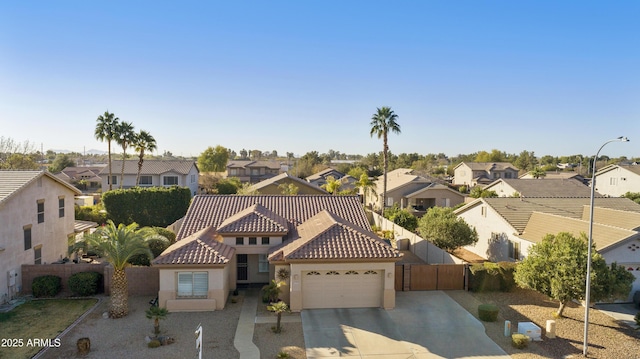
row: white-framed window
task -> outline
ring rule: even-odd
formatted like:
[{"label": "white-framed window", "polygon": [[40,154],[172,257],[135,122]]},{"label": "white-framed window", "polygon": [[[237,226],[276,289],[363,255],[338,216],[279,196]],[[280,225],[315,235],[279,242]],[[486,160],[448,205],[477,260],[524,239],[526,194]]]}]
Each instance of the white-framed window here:
[{"label": "white-framed window", "polygon": [[[117,185],[118,183],[118,177],[114,175],[112,175],[111,178],[111,184],[113,185]],[[109,185],[109,178],[107,175],[107,182]]]},{"label": "white-framed window", "polygon": [[195,174],[192,174],[191,177],[191,183],[195,183],[196,182],[196,178]]},{"label": "white-framed window", "polygon": [[267,254],[259,254],[258,257],[258,271],[261,273],[269,272],[269,263],[267,258]]},{"label": "white-framed window", "polygon": [[166,186],[178,185],[178,176],[164,176],[163,179],[163,185]]},{"label": "white-framed window", "polygon": [[232,168],[230,169],[229,170],[229,175],[232,176],[237,176],[238,170],[236,168]]},{"label": "white-framed window", "polygon": [[139,185],[142,186],[151,186],[152,184],[152,176],[148,175],[141,175],[139,181]]},{"label": "white-framed window", "polygon": [[258,169],[251,169],[251,175],[258,175],[260,174],[260,170]]},{"label": "white-framed window", "polygon": [[387,206],[392,207],[394,202],[393,201],[393,197],[387,197]]},{"label": "white-framed window", "polygon": [[178,279],[177,288],[177,297],[182,298],[206,298],[208,291],[208,272],[177,272]]},{"label": "white-framed window", "polygon": [[43,199],[37,201],[37,217],[38,223],[43,223],[44,221],[44,204],[45,200]]},{"label": "white-framed window", "polygon": [[610,180],[610,185],[614,186],[617,185],[617,178],[611,177]]},{"label": "white-framed window", "polygon": [[58,199],[59,215],[60,219],[61,218],[65,216],[65,203],[64,196],[60,196]]},{"label": "white-framed window", "polygon": [[509,248],[508,246],[509,254],[509,258],[517,260],[521,259],[520,258],[520,242],[510,241],[509,242]]}]

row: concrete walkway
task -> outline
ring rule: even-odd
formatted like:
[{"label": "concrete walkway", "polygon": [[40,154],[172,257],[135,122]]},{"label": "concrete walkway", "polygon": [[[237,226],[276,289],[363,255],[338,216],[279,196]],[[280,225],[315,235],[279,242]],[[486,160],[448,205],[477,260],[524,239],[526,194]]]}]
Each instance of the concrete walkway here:
[{"label": "concrete walkway", "polygon": [[260,353],[258,348],[253,342],[255,323],[258,301],[258,289],[250,288],[244,290],[244,299],[234,339],[234,345],[240,354],[240,359],[260,359]]}]

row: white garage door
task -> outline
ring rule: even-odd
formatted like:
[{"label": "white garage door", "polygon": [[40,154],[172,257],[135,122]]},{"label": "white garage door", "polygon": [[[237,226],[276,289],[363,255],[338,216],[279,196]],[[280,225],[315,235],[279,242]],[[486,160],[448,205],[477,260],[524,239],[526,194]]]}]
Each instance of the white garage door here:
[{"label": "white garage door", "polygon": [[316,271],[302,272],[302,293],[303,309],[326,308],[347,308],[370,307],[381,307],[383,294],[383,270],[320,270]]}]

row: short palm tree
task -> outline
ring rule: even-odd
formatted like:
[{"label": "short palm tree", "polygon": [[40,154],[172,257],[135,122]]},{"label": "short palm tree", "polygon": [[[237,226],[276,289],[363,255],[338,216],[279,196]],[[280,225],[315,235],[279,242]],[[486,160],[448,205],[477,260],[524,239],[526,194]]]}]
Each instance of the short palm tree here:
[{"label": "short palm tree", "polygon": [[376,188],[376,183],[372,180],[371,180],[367,174],[368,173],[362,173],[359,179],[355,184],[356,187],[362,189],[363,198],[366,205],[366,201],[369,193],[370,191],[375,197],[377,194],[375,190]]},{"label": "short palm tree", "polygon": [[154,334],[156,335],[160,334],[159,321],[166,319],[169,313],[168,309],[157,306],[152,306],[147,310],[146,309],[145,314],[148,319],[154,319]]},{"label": "short palm tree", "polygon": [[116,128],[116,142],[123,148],[122,164],[119,188],[123,189],[123,185],[125,162],[127,156],[126,153],[127,148],[135,141],[136,135],[134,131],[134,126],[129,122],[121,122]]},{"label": "short palm tree", "polygon": [[383,189],[382,196],[381,215],[382,215],[386,203],[387,181],[388,157],[389,148],[388,147],[388,133],[391,132],[399,134],[401,133],[400,126],[397,122],[398,117],[390,107],[382,107],[377,109],[377,112],[372,116],[370,126],[371,126],[370,135],[371,136],[377,135],[378,139],[383,138]]},{"label": "short palm tree", "polygon": [[139,186],[140,175],[143,164],[144,159],[145,151],[151,152],[157,149],[156,141],[152,135],[146,131],[142,130],[135,136],[135,139],[133,145],[138,154],[138,169],[136,179],[136,186]]},{"label": "short palm tree", "polygon": [[321,185],[321,187],[331,194],[336,195],[339,193],[339,190],[342,184],[342,182],[338,179],[334,179],[336,178],[332,176],[328,176],[325,184]]},{"label": "short palm tree", "polygon": [[282,328],[281,327],[281,319],[282,313],[290,311],[288,306],[285,302],[281,301],[276,302],[278,303],[271,303],[271,305],[267,306],[267,310],[271,311],[277,314],[277,320],[276,327],[273,329],[275,333],[280,333]]},{"label": "short palm tree", "polygon": [[105,226],[99,228],[93,233],[84,237],[89,249],[96,252],[104,258],[113,266],[114,270],[111,283],[111,288],[109,314],[111,318],[120,318],[128,315],[128,295],[127,280],[125,269],[129,264],[129,259],[140,254],[144,254],[152,259],[152,254],[148,246],[146,240],[160,237],[149,228],[139,229],[138,225],[134,223],[126,226],[123,224],[115,225],[110,219]]},{"label": "short palm tree", "polygon": [[109,190],[112,190],[112,175],[111,152],[111,141],[115,139],[116,134],[116,130],[119,124],[119,118],[115,117],[115,115],[107,111],[102,115],[97,118],[97,122],[96,127],[94,132],[95,138],[103,142],[106,141],[108,146],[108,163],[109,179],[108,177]]}]

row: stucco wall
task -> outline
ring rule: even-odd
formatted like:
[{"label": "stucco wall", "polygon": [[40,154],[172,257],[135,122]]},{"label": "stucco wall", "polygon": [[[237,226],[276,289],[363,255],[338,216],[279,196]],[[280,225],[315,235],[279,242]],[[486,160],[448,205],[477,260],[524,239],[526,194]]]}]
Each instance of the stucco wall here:
[{"label": "stucco wall", "polygon": [[[74,234],[74,198],[75,192],[45,175],[21,190],[0,206],[0,248],[5,248],[0,253],[0,303],[10,298],[22,289],[21,264],[34,264],[34,249],[42,245],[41,264],[54,262],[67,256],[68,248],[67,237]],[[24,250],[24,229],[26,225],[31,225],[31,249]],[[37,212],[37,201],[44,198],[44,223],[38,223]],[[65,212],[63,218],[59,217],[58,196],[64,196]],[[8,285],[8,271],[15,271],[18,276],[14,276],[16,285],[10,289]]]},{"label": "stucco wall", "polygon": [[[167,308],[174,311],[192,311],[211,310],[213,309],[220,310],[224,308],[229,292],[228,269],[220,267],[212,268],[205,268],[194,266],[190,267],[171,268],[161,267],[159,271],[159,290],[158,292],[159,306]],[[186,271],[208,272],[208,289],[207,298],[199,299],[177,298],[177,272],[188,272]]]},{"label": "stucco wall", "polygon": [[596,176],[596,191],[601,194],[613,197],[619,197],[628,192],[640,192],[640,176],[623,168],[618,167]]}]

